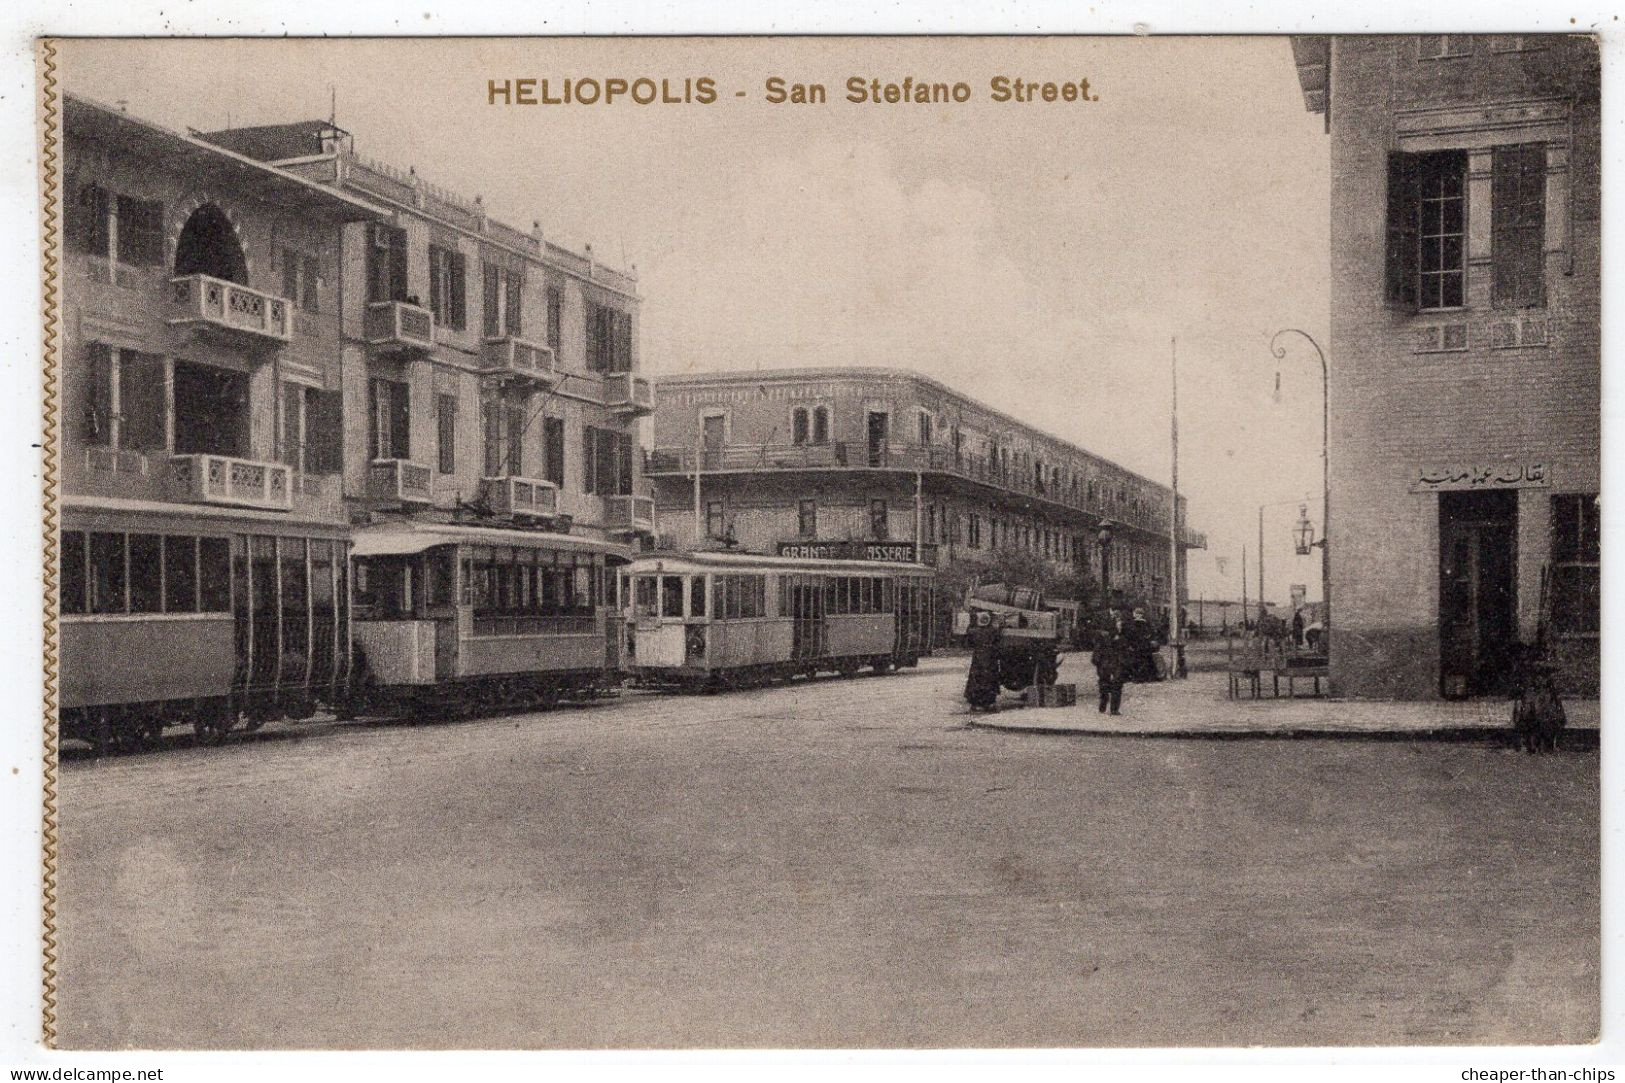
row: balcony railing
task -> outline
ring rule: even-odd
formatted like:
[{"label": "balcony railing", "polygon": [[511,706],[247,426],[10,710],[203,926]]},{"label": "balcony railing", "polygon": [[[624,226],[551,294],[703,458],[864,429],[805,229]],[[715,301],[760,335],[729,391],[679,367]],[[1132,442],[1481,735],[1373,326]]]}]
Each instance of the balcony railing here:
[{"label": "balcony railing", "polygon": [[604,377],[604,403],[610,410],[642,416],[652,413],[654,409],[653,386],[648,378],[629,373],[611,373]]},{"label": "balcony railing", "polygon": [[484,477],[481,481],[481,497],[488,508],[496,515],[523,518],[538,518],[555,515],[558,509],[558,488],[550,481],[513,476]]},{"label": "balcony railing", "polygon": [[289,510],[292,505],[292,470],[286,465],[207,454],[174,456],[169,462],[177,499],[187,502],[225,505],[275,510]]},{"label": "balcony railing", "polygon": [[618,495],[605,497],[605,523],[608,528],[646,532],[652,532],[654,527],[654,500],[650,497],[630,495]]},{"label": "balcony railing", "polygon": [[[982,457],[956,453],[952,448],[887,441],[872,443],[829,442],[821,444],[728,444],[718,448],[664,447],[651,450],[646,461],[647,475],[692,475],[697,457],[702,471],[794,470],[809,469],[864,469],[918,471],[948,474],[1165,536],[1168,528],[1159,514],[1138,509],[1117,500],[1089,499],[1086,486],[1040,484],[1028,471],[998,468]],[[1202,538],[1186,528],[1182,533],[1188,538]]]},{"label": "balcony railing", "polygon": [[287,343],[292,337],[290,303],[283,298],[203,274],[194,274],[170,279],[171,324],[220,333],[237,340],[271,344]]},{"label": "balcony railing", "polygon": [[378,459],[369,463],[368,482],[368,495],[370,499],[398,505],[426,505],[432,503],[432,471],[428,466],[402,459]]},{"label": "balcony railing", "polygon": [[482,374],[522,379],[549,386],[557,381],[554,350],[520,338],[509,337],[487,339],[482,343],[480,361]]},{"label": "balcony railing", "polygon": [[434,345],[434,319],[429,309],[403,301],[369,302],[365,312],[364,334],[368,344],[382,351],[418,354],[430,352]]}]

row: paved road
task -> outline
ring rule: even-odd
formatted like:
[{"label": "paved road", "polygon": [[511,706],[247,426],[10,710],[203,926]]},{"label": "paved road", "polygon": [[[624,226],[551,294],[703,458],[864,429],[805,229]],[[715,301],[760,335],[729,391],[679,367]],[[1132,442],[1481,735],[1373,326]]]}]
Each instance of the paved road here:
[{"label": "paved road", "polygon": [[222,747],[64,764],[62,1041],[65,1046],[926,1046],[1585,1041],[1598,1022],[1598,760],[1594,752],[1535,757],[1479,746],[1386,743],[1153,741],[1032,736],[968,728],[959,695],[963,661],[933,660],[921,672],[705,697],[634,697],[593,707],[446,725],[286,727]]}]

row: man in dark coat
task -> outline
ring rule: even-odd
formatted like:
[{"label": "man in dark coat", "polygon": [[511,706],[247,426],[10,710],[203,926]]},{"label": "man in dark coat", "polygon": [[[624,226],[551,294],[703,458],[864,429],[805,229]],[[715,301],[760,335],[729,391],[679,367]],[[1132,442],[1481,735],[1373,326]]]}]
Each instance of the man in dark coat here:
[{"label": "man in dark coat", "polygon": [[1127,662],[1127,679],[1135,681],[1154,681],[1156,677],[1156,664],[1154,656],[1157,648],[1157,641],[1155,632],[1145,617],[1144,610],[1137,607],[1123,632],[1128,657]]},{"label": "man in dark coat", "polygon": [[973,709],[994,711],[1000,687],[998,652],[1002,631],[990,612],[980,611],[971,614],[972,621],[968,636],[972,653],[965,691],[965,697]]},{"label": "man in dark coat", "polygon": [[1128,662],[1128,651],[1123,630],[1113,614],[1098,634],[1092,658],[1096,670],[1100,712],[1120,715],[1122,694]]}]

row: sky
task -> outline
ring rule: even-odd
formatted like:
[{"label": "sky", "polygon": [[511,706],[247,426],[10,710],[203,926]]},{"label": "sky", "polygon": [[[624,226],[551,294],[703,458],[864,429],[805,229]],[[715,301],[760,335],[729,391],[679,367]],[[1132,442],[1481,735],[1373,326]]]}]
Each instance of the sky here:
[{"label": "sky", "polygon": [[[742,39],[69,40],[60,51],[63,86],[171,127],[206,129],[326,117],[333,106],[358,149],[469,197],[479,193],[492,216],[576,248],[590,242],[601,261],[636,268],[642,295],[641,360],[652,375],[695,370],[843,365],[911,368],[1160,482],[1169,478],[1170,355],[1178,352],[1181,480],[1192,527],[1207,533],[1209,549],[1190,554],[1190,596],[1237,598],[1245,544],[1256,598],[1258,507],[1265,503],[1266,596],[1284,602],[1291,582],[1319,597],[1318,558],[1293,555],[1291,531],[1304,498],[1319,528],[1321,383],[1313,347],[1290,334],[1279,362],[1268,347],[1276,330],[1295,326],[1328,346],[1328,144],[1320,116],[1305,111],[1286,38],[799,38]],[[714,104],[491,106],[488,80],[586,78],[714,79]],[[972,99],[960,104],[857,104],[845,100],[847,79],[902,79],[968,83]],[[1035,81],[1088,81],[1093,102],[991,102],[990,81],[998,75]],[[769,76],[828,88],[824,105],[769,104],[763,91]]]}]

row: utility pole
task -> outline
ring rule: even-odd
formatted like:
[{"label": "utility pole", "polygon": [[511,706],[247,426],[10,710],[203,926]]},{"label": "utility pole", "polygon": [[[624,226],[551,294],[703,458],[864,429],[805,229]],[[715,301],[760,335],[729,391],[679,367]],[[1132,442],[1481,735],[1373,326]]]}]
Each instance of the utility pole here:
[{"label": "utility pole", "polygon": [[697,426],[694,451],[693,505],[695,537],[694,549],[700,548],[705,540],[701,482],[701,466],[704,429],[704,419],[699,417]]},{"label": "utility pole", "polygon": [[1177,358],[1177,339],[1171,338],[1170,362],[1171,392],[1170,434],[1171,438],[1171,501],[1169,546],[1170,562],[1168,582],[1169,596],[1169,642],[1172,654],[1169,670],[1170,676],[1182,677],[1186,676],[1180,614],[1179,545],[1179,448]]},{"label": "utility pole", "polygon": [[1264,547],[1264,508],[1261,504],[1258,513],[1258,549],[1257,554],[1259,615],[1261,619],[1265,614],[1265,570]]},{"label": "utility pole", "polygon": [[1241,576],[1242,596],[1242,614],[1243,630],[1245,631],[1247,623],[1247,617],[1249,610],[1247,564],[1247,549],[1244,543],[1242,550]]}]

